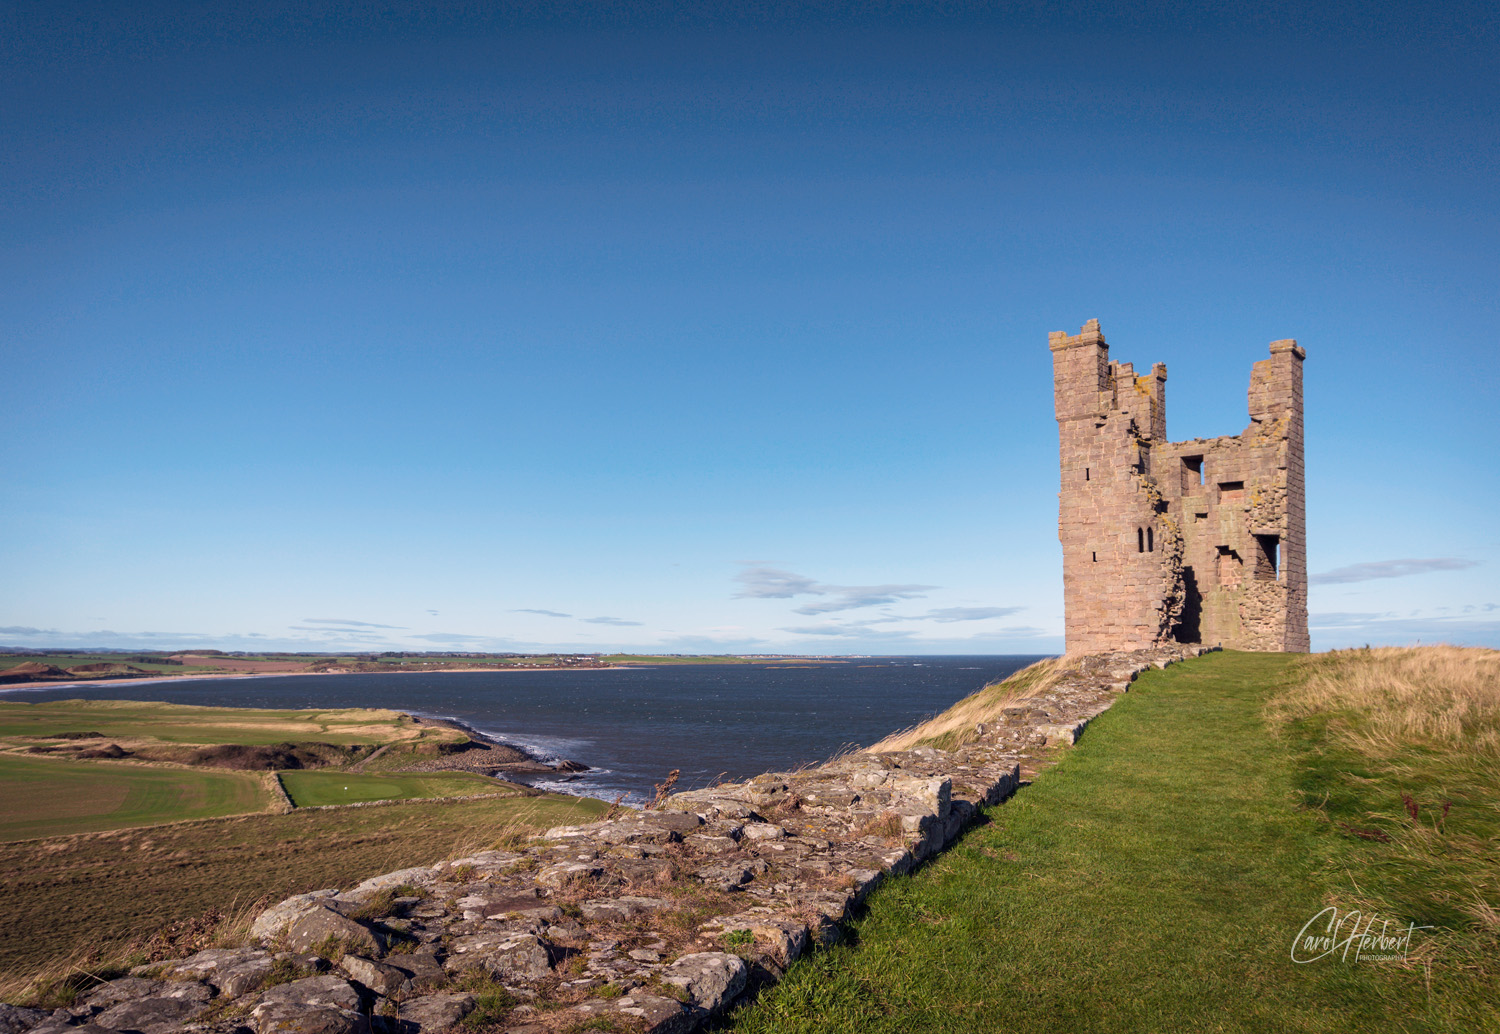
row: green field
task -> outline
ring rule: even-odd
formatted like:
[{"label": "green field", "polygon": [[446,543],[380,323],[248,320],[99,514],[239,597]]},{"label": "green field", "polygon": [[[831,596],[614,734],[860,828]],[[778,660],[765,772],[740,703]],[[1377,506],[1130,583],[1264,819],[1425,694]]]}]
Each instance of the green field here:
[{"label": "green field", "polygon": [[[782,983],[736,1013],[730,1026],[743,1034],[851,1032],[1057,1032],[1471,1032],[1500,1030],[1500,912],[1500,859],[1493,816],[1500,789],[1492,731],[1500,693],[1490,681],[1487,714],[1467,723],[1446,745],[1433,740],[1405,745],[1379,711],[1380,690],[1363,718],[1351,704],[1331,712],[1315,699],[1285,724],[1268,716],[1267,701],[1295,690],[1318,663],[1284,655],[1225,653],[1145,674],[1061,759],[936,861],[877,890],[845,943],[797,962]],[[1329,905],[1417,930],[1406,958],[1384,961],[1335,956],[1299,964],[1290,955],[1300,929]],[[1435,703],[1414,718],[1454,709]]]},{"label": "green field", "polygon": [[456,857],[489,847],[513,831],[592,821],[609,806],[602,802],[556,795],[528,796],[515,787],[516,798],[461,801],[428,801],[359,808],[258,815],[99,834],[0,845],[0,884],[6,891],[6,936],[0,939],[0,1000],[12,1001],[33,974],[86,956],[108,962],[136,938],[216,910],[231,915],[259,901],[278,901],[293,894],[328,887],[347,887],[375,874]]},{"label": "green field", "polygon": [[[412,720],[395,711],[371,709],[313,710],[283,710],[204,707],[153,702],[94,700],[74,700],[30,703],[0,700],[0,742],[22,738],[44,738],[63,733],[98,732],[114,740],[151,740],[171,743],[267,745],[291,741],[317,741],[341,745],[377,743],[416,738],[424,733]],[[429,730],[425,735],[457,738],[459,734]]]},{"label": "green field", "polygon": [[443,797],[498,792],[503,788],[495,779],[469,772],[354,774],[339,771],[284,771],[279,774],[283,785],[297,808],[388,800]]},{"label": "green field", "polygon": [[35,662],[49,665],[66,670],[79,665],[98,663],[127,664],[134,667],[167,675],[189,674],[215,670],[213,666],[197,665],[168,664],[163,661],[130,655],[103,653],[80,653],[52,654],[41,652],[24,654],[0,654],[0,672],[24,663]]},{"label": "green field", "polygon": [[257,773],[145,767],[133,765],[78,762],[0,755],[0,842],[114,829],[147,824],[263,811],[270,801],[261,776]]}]

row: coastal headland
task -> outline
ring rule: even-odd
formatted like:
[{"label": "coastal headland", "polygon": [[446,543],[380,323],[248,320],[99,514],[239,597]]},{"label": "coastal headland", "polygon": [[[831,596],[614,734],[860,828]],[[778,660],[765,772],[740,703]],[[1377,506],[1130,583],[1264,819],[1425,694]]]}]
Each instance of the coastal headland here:
[{"label": "coastal headland", "polygon": [[212,707],[133,701],[76,700],[28,702],[0,699],[0,776],[13,791],[0,797],[0,842],[298,807],[298,785],[310,786],[326,775],[338,775],[338,793],[318,792],[316,804],[480,794],[498,791],[494,777],[581,771],[587,766],[568,760],[546,760],[453,721],[382,709],[290,710]]}]

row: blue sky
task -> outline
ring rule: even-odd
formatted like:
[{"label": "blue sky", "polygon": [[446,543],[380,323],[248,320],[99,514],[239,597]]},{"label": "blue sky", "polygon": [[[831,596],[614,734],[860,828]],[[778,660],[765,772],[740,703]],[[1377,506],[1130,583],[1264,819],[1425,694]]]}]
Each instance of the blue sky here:
[{"label": "blue sky", "polygon": [[1175,439],[1240,432],[1250,365],[1279,337],[1305,345],[1313,646],[1441,640],[1500,646],[1495,438],[1500,253],[1500,28],[1493,5],[1258,7],[1249,15],[1156,4],[1012,8],[955,5],[727,6],[473,5],[360,11],[341,5],[16,5],[0,13],[0,315],[5,403],[0,410],[0,645],[913,653],[1049,652],[1062,645],[1056,454],[1047,334],[1100,318],[1118,360],[1168,363],[1168,434]]}]

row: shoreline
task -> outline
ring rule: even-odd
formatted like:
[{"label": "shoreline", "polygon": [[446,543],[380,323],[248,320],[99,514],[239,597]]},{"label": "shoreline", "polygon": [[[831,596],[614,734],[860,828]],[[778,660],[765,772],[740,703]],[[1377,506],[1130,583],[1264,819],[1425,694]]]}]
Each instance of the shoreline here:
[{"label": "shoreline", "polygon": [[174,675],[167,674],[93,679],[53,680],[10,684],[0,683],[0,693],[23,690],[133,684],[145,685],[211,679],[275,678],[293,676],[321,677],[326,676],[409,674],[494,673],[570,671],[614,671],[654,667],[651,665],[609,665],[605,666],[560,666],[527,668],[512,666],[489,668],[394,669],[387,671],[368,671],[220,672]]},{"label": "shoreline", "polygon": [[[501,775],[530,776],[561,775],[591,771],[592,766],[564,757],[544,757],[536,749],[499,739],[459,719],[448,716],[429,714],[406,708],[376,708],[405,715],[421,726],[450,729],[464,734],[474,746],[418,762],[399,770],[419,772],[466,771],[497,777]],[[389,674],[385,672],[230,672],[158,677],[132,677],[74,681],[27,683],[0,687],[0,698],[7,692],[54,688],[76,688],[92,686],[157,685],[187,680],[276,678],[303,675],[334,675]],[[448,673],[468,670],[501,671],[624,670],[625,666],[590,667],[573,669],[560,666],[551,668],[441,669],[429,673]],[[333,710],[361,710],[355,708]]]},{"label": "shoreline", "polygon": [[[547,759],[542,757],[533,749],[520,744],[508,742],[483,732],[463,721],[452,717],[420,714],[412,711],[402,711],[421,725],[457,730],[482,746],[479,750],[465,750],[412,765],[401,771],[470,771],[493,776],[500,772],[518,775],[564,774],[591,770],[591,766],[566,758]],[[520,755],[521,760],[509,759],[508,754]]]}]

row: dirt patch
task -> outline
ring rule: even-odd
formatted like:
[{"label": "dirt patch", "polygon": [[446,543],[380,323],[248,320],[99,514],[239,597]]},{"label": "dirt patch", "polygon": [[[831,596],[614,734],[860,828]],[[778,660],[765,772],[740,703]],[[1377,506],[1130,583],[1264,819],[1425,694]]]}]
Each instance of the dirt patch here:
[{"label": "dirt patch", "polygon": [[82,759],[102,758],[117,759],[132,756],[132,752],[125,750],[115,743],[109,743],[105,747],[81,750],[75,756]]}]

